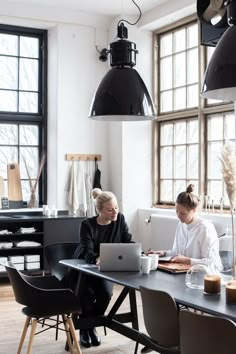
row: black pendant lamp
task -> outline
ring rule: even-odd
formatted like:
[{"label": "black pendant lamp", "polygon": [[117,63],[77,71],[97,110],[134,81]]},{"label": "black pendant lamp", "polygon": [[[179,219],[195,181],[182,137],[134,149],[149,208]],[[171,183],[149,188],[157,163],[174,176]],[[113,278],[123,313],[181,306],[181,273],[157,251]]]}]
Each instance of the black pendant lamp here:
[{"label": "black pendant lamp", "polygon": [[[121,20],[118,24],[117,29],[117,34],[118,40],[111,43],[108,51],[105,47],[102,51],[101,50],[99,59],[102,61],[106,61],[109,54],[110,56],[110,64],[111,68],[104,77],[98,87],[93,99],[89,114],[89,118],[96,120],[111,121],[136,121],[151,120],[155,118],[155,112],[153,102],[144,82],[138,72],[133,68],[136,64],[136,55],[138,52],[136,49],[136,44],[127,40],[128,36],[128,30],[121,21],[129,22],[125,20]],[[135,24],[138,22],[141,16],[141,9],[140,12],[140,16],[138,20]],[[137,4],[132,0],[138,8]]]},{"label": "black pendant lamp", "polygon": [[224,3],[227,8],[227,17],[229,26],[224,33],[217,44],[207,68],[205,74],[201,95],[203,97],[212,99],[223,100],[236,101],[236,25],[236,0],[228,0]]}]

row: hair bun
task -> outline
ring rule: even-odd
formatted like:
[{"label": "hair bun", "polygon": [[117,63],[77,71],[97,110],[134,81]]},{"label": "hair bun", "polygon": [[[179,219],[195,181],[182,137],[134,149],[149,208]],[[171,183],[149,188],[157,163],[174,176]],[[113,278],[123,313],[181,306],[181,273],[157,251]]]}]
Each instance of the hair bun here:
[{"label": "hair bun", "polygon": [[187,193],[192,193],[194,190],[194,185],[193,184],[189,184],[189,185],[186,190]]},{"label": "hair bun", "polygon": [[100,188],[94,188],[92,191],[92,195],[95,200],[98,196],[99,195],[103,192],[102,191]]}]

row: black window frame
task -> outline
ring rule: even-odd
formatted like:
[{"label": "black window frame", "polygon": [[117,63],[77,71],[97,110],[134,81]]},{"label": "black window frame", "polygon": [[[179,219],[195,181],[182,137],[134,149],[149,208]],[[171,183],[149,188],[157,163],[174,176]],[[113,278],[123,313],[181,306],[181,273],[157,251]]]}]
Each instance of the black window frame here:
[{"label": "black window frame", "polygon": [[[47,81],[48,71],[47,73],[48,59],[48,31],[43,29],[0,24],[0,34],[10,34],[20,36],[35,37],[39,39],[39,70],[38,81],[39,79],[38,113],[28,113],[10,112],[0,111],[0,123],[15,124],[22,124],[37,125],[39,129],[39,161],[43,153],[47,154],[47,94],[48,88]],[[47,204],[47,159],[46,159],[39,182],[38,189],[39,205]]]}]

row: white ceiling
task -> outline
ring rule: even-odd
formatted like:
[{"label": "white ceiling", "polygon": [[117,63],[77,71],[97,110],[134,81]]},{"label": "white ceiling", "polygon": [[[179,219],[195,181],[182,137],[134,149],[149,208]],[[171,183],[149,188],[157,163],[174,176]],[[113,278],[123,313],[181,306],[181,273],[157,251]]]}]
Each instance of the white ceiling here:
[{"label": "white ceiling", "polygon": [[[71,10],[104,15],[115,17],[124,14],[136,16],[135,15],[139,15],[139,12],[132,0],[5,0],[5,2],[25,5],[27,4],[31,6],[34,5],[38,5],[48,7],[55,7],[55,9],[69,9]],[[154,9],[162,4],[173,0],[136,0],[135,2],[137,3],[143,13],[147,12]]]}]

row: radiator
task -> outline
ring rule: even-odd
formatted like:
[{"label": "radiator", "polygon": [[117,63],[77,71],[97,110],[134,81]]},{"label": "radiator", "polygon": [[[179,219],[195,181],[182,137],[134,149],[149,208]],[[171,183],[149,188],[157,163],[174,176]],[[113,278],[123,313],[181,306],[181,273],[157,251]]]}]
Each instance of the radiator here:
[{"label": "radiator", "polygon": [[151,216],[151,228],[150,247],[151,249],[160,250],[167,250],[172,249],[174,238],[176,227],[178,222],[179,222],[178,218],[174,216],[170,216],[153,214]]}]

